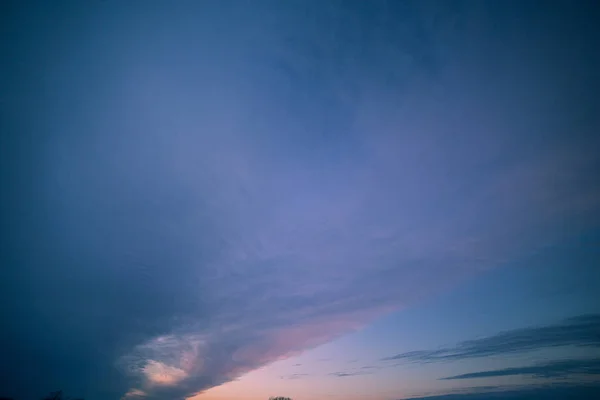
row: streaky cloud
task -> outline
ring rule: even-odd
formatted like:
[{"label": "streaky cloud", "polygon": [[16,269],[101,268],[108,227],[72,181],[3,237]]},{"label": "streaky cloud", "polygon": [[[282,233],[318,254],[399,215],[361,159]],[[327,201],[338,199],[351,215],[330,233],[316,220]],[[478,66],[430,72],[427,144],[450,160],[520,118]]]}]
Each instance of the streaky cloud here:
[{"label": "streaky cloud", "polygon": [[483,378],[504,376],[525,375],[532,375],[538,377],[549,378],[566,377],[572,375],[596,375],[600,374],[600,359],[575,359],[571,360],[558,360],[550,362],[537,364],[531,366],[517,367],[468,373],[442,378],[439,380],[451,380],[468,379]]},{"label": "streaky cloud", "polygon": [[295,373],[297,374],[293,374],[280,376],[280,379],[288,380],[292,380],[301,379],[311,376],[310,374],[304,373]]},{"label": "streaky cloud", "polygon": [[600,385],[580,385],[564,384],[562,385],[548,385],[544,386],[519,388],[501,387],[496,387],[491,390],[482,390],[476,387],[472,388],[470,393],[458,393],[423,396],[416,398],[406,398],[402,400],[415,400],[419,399],[428,400],[498,400],[502,399],[513,400],[552,400],[560,398],[566,398],[576,400],[585,400],[598,398],[600,395]]},{"label": "streaky cloud", "polygon": [[367,371],[353,371],[351,372],[334,372],[329,374],[330,376],[341,377],[339,378],[365,375],[369,375],[373,374],[373,372]]},{"label": "streaky cloud", "polygon": [[590,314],[569,318],[552,325],[530,327],[502,332],[492,336],[461,342],[454,346],[430,350],[423,350],[407,352],[384,358],[382,361],[416,362],[425,363],[462,360],[466,359],[517,353],[522,353],[547,348],[567,346],[600,347],[600,315]]}]

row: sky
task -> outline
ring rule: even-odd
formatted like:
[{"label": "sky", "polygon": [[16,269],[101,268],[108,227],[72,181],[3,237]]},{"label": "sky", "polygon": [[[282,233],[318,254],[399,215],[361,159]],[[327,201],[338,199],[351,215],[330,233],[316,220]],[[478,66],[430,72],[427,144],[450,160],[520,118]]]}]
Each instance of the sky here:
[{"label": "sky", "polygon": [[600,38],[597,6],[591,1],[429,1],[287,0],[69,1],[0,1],[0,396],[29,400],[57,390],[84,400],[255,400],[287,395],[295,400],[393,400],[417,398],[466,400],[544,398],[592,398],[600,393],[600,208]]}]

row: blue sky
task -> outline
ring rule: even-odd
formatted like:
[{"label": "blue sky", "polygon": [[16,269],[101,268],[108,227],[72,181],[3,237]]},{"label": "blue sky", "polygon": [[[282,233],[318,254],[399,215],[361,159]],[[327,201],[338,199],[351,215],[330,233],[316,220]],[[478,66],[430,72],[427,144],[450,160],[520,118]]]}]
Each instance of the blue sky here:
[{"label": "blue sky", "polygon": [[0,149],[2,244],[0,277],[2,374],[9,383],[0,394],[26,399],[57,389],[91,400],[111,398],[198,399],[237,398],[251,400],[280,394],[308,400],[321,398],[388,399],[441,395],[474,396],[491,390],[508,396],[552,390],[590,392],[598,374],[598,242],[600,223],[599,46],[593,2],[372,1],[142,1],[106,2],[8,2],[2,3],[0,92],[2,145]]},{"label": "blue sky", "polygon": [[[554,381],[579,382],[587,377],[575,375],[571,365],[563,365],[575,359],[578,368],[589,368],[591,381],[598,372],[600,351],[597,347],[578,347],[581,343],[569,333],[563,336],[566,341],[574,340],[573,344],[543,343],[538,329],[549,326],[565,326],[565,320],[577,315],[598,315],[597,284],[599,280],[597,264],[598,250],[598,233],[580,237],[532,256],[519,263],[489,272],[468,280],[457,290],[447,291],[414,306],[381,318],[363,329],[297,356],[279,362],[241,378],[238,382],[208,391],[207,398],[227,398],[237,392],[257,391],[256,398],[266,398],[280,390],[286,390],[298,398],[307,396],[306,386],[312,387],[313,398],[399,398],[448,393],[465,387],[474,393],[498,385],[523,391],[527,387],[543,386]],[[495,354],[440,362],[422,363],[405,363],[385,368],[393,363],[382,362],[383,358],[419,350],[434,350],[455,345],[466,340],[492,338],[502,332],[516,332],[531,340],[531,347],[521,352],[514,343],[508,343]],[[506,376],[495,376],[458,380],[439,380],[457,375],[491,371],[511,372]],[[268,386],[254,389],[254,380],[276,382]],[[535,372],[551,374],[554,370],[558,371],[553,377],[535,376]],[[511,368],[527,368],[537,366],[536,372],[529,369],[505,371]],[[598,321],[589,332],[597,337]],[[577,273],[573,274],[573,265],[576,261]],[[339,386],[331,380],[340,380]]]}]

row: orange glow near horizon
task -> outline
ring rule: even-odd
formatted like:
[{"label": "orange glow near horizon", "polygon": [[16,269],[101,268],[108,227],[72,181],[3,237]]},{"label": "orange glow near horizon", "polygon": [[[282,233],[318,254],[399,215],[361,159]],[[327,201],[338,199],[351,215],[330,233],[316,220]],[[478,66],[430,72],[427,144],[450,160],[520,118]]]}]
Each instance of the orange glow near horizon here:
[{"label": "orange glow near horizon", "polygon": [[372,376],[355,377],[349,380],[342,378],[337,378],[325,375],[314,376],[307,379],[282,379],[280,367],[285,368],[279,365],[272,364],[249,373],[235,380],[210,389],[187,399],[194,400],[265,400],[277,396],[285,396],[295,400],[320,400],[325,399],[338,400],[383,400],[389,398],[402,398],[402,391],[398,389],[393,391],[385,390],[386,384]]}]

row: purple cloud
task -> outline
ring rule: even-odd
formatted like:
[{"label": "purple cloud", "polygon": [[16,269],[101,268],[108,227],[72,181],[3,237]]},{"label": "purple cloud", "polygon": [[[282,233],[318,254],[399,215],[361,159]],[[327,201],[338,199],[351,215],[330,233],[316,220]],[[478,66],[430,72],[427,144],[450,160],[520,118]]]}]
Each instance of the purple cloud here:
[{"label": "purple cloud", "polygon": [[[44,59],[44,82],[32,80],[31,107],[39,117],[33,123],[43,134],[36,136],[34,193],[40,209],[18,227],[29,235],[14,235],[15,248],[28,250],[17,274],[25,289],[51,301],[23,306],[41,327],[49,314],[69,322],[38,345],[45,349],[68,349],[62,328],[79,338],[81,381],[95,389],[115,380],[114,389],[133,397],[180,399],[224,383],[258,367],[318,346],[486,269],[498,267],[569,235],[599,225],[600,186],[594,178],[600,164],[596,114],[583,106],[593,90],[587,79],[600,69],[584,68],[568,86],[556,79],[572,69],[565,59],[579,59],[591,53],[584,47],[537,46],[559,38],[512,23],[513,14],[493,25],[485,9],[462,13],[420,6],[393,15],[374,6],[374,21],[363,20],[365,13],[348,5],[330,5],[321,10],[312,3],[303,11],[254,6],[227,13],[220,7],[141,13],[120,5],[112,12],[88,12],[78,18],[56,10],[59,21],[84,21],[42,40],[54,27],[42,22],[36,37],[42,50],[25,50]],[[498,42],[482,27],[499,25],[510,31]],[[97,364],[108,365],[103,383],[95,380]],[[48,366],[59,357],[57,350],[48,350]],[[59,380],[74,373],[56,366]],[[576,42],[580,33],[568,32],[568,38]]]}]

